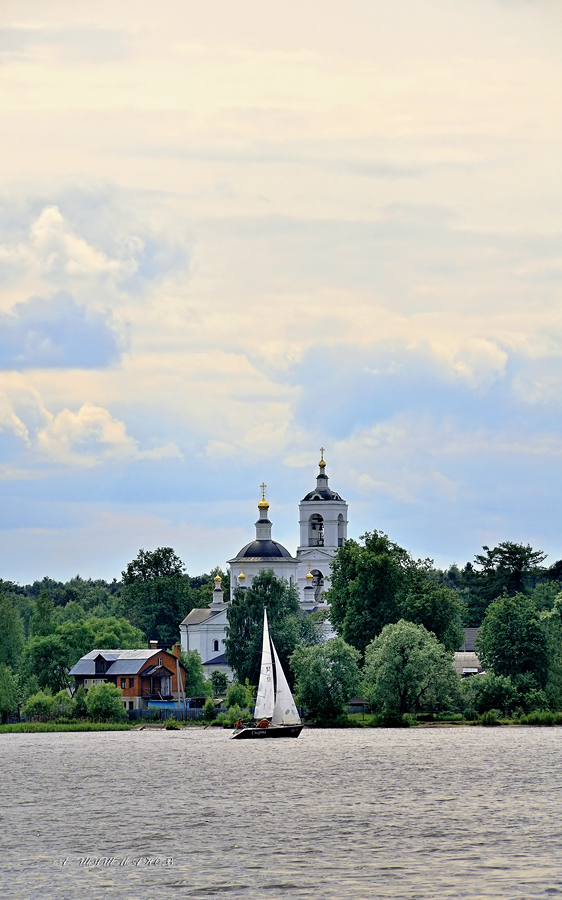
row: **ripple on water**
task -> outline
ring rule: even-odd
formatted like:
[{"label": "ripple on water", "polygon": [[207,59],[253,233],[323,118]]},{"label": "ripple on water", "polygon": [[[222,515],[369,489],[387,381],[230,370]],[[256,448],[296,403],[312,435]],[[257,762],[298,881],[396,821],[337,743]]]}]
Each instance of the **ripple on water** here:
[{"label": "ripple on water", "polygon": [[560,865],[562,789],[558,772],[562,737],[561,729],[459,729],[304,731],[298,741],[230,742],[226,732],[213,730],[155,731],[82,734],[4,735],[0,740],[3,777],[1,895],[26,900],[66,900],[70,898],[144,900],[176,897],[313,898],[455,898],[512,900],[562,894]]}]

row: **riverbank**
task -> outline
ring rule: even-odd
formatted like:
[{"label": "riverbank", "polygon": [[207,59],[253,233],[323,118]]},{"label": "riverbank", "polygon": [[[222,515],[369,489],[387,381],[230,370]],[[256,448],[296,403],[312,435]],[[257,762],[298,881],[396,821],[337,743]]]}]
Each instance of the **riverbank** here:
[{"label": "riverbank", "polygon": [[112,731],[130,731],[132,726],[128,723],[79,722],[74,723],[30,722],[25,723],[16,723],[0,725],[0,734],[17,733],[44,733],[67,732],[89,732]]}]

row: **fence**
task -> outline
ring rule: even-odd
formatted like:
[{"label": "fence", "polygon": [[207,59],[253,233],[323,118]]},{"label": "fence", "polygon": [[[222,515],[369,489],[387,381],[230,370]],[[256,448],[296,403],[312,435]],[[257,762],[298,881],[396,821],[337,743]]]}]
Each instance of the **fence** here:
[{"label": "fence", "polygon": [[[161,709],[140,709],[128,711],[128,716],[131,721],[142,719],[149,721],[164,721],[170,717],[178,721],[197,721],[203,719],[204,709],[177,709],[173,710]],[[221,712],[227,712],[226,709],[218,708],[215,713],[217,715]]]}]

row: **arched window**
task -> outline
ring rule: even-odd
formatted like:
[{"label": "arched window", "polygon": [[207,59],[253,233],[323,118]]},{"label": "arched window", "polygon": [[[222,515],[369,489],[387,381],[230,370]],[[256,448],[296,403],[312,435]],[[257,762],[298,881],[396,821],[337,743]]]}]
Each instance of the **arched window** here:
[{"label": "arched window", "polygon": [[213,643],[213,648],[214,652],[217,652],[219,649],[219,642],[218,640],[214,640]]},{"label": "arched window", "polygon": [[322,516],[318,514],[314,514],[310,516],[308,526],[308,547],[324,546],[324,524]]},{"label": "arched window", "polygon": [[342,547],[344,543],[345,537],[345,523],[344,516],[340,513],[338,517],[338,547]]},{"label": "arched window", "polygon": [[324,579],[323,575],[320,570],[314,569],[310,571],[314,579],[312,583],[314,590],[314,597],[315,601],[319,600],[322,591],[324,586]]}]

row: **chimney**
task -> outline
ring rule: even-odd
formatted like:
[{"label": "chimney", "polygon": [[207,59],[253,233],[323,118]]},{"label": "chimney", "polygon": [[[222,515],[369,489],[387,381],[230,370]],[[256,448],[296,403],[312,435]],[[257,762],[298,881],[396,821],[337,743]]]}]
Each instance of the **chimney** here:
[{"label": "chimney", "polygon": [[173,648],[173,652],[175,657],[180,660],[181,649],[181,645],[178,643],[176,643]]},{"label": "chimney", "polygon": [[152,651],[156,651],[158,648],[158,641],[156,640],[150,640],[150,648]]}]

